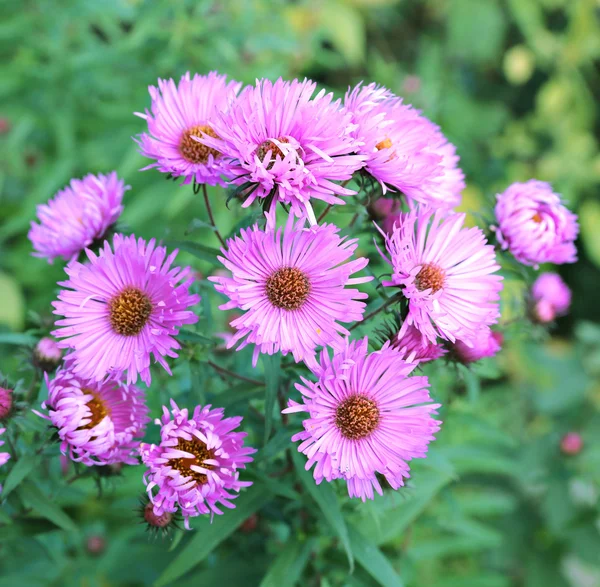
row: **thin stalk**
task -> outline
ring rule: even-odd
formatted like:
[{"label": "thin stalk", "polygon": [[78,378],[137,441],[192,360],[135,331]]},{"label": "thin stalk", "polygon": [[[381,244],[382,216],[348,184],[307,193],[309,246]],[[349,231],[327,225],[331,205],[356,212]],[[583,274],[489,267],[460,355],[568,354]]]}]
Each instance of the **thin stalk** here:
[{"label": "thin stalk", "polygon": [[258,386],[264,386],[264,382],[238,374],[234,372],[219,366],[212,361],[208,361],[208,363],[214,370],[223,375]]},{"label": "thin stalk", "polygon": [[206,184],[202,184],[203,195],[207,211],[212,228],[213,227],[214,231],[222,246],[225,246],[225,242],[218,229],[216,225],[211,206],[209,200],[207,192]]},{"label": "thin stalk", "polygon": [[392,304],[400,299],[398,295],[395,295],[386,300],[380,307],[364,316],[362,320],[355,323],[349,328],[350,331],[354,330],[358,326],[363,324],[384,310]]}]

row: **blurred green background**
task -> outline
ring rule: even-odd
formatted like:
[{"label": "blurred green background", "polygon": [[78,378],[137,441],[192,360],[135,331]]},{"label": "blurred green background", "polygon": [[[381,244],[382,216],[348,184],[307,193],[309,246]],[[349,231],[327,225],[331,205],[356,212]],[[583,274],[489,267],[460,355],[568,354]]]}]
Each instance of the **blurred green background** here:
[{"label": "blurred green background", "polygon": [[[349,516],[409,586],[459,587],[550,586],[594,587],[600,585],[600,303],[600,201],[597,196],[600,180],[600,4],[595,0],[167,0],[21,0],[0,0],[0,330],[21,330],[50,320],[49,307],[63,268],[32,258],[26,234],[37,204],[45,201],[73,177],[115,169],[133,189],[126,194],[123,224],[140,236],[178,239],[186,232],[196,239],[199,225],[189,221],[205,215],[200,198],[151,171],[137,172],[145,163],[131,138],[145,127],[133,113],[149,107],[147,86],[162,78],[216,69],[248,84],[258,77],[309,77],[340,94],[360,80],[380,82],[423,110],[457,146],[468,183],[462,208],[490,216],[494,195],[512,182],[535,178],[550,181],[581,217],[580,262],[559,270],[575,293],[571,315],[560,320],[551,339],[536,332],[534,343],[524,340],[527,328],[513,325],[507,334],[507,349],[499,359],[470,370],[431,371],[433,395],[446,403],[445,425],[430,459],[415,466],[415,488],[363,506],[347,506]],[[116,488],[117,514],[105,515],[110,500],[95,503],[93,487],[82,497],[62,496],[86,504],[78,542],[72,534],[53,541],[48,534],[13,535],[3,543],[0,529],[0,585],[150,585],[170,558],[166,544],[148,544],[126,516],[119,521],[119,499],[129,499],[141,489],[138,471]],[[308,559],[308,550],[288,548],[297,527],[272,512],[263,512],[257,530],[233,535],[181,584],[286,585],[280,574],[298,558],[304,562],[293,571],[311,586],[387,584],[363,562],[349,578],[345,558],[332,545]],[[0,373],[16,378],[24,358],[10,346],[0,347]],[[584,435],[584,451],[574,458],[560,455],[560,437],[571,429]],[[244,215],[236,208],[229,213],[222,202],[216,205],[219,224],[227,234]],[[505,321],[517,316],[519,287],[508,280]],[[106,538],[105,552],[94,556],[85,545],[86,537],[99,534]]]}]

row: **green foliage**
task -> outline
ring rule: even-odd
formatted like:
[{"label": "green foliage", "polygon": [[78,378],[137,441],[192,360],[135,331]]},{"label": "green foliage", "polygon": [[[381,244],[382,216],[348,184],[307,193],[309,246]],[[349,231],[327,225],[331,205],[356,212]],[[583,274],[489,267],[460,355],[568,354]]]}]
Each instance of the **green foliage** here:
[{"label": "green foliage", "polygon": [[[15,2],[0,0],[0,101],[0,386],[6,377],[18,401],[7,432],[12,459],[0,469],[0,587],[18,585],[310,585],[478,587],[599,585],[600,405],[600,306],[596,300],[600,281],[598,99],[599,94],[600,27],[595,0],[300,0],[202,0]],[[233,314],[215,310],[222,301],[206,278],[217,269],[220,244],[207,216],[202,197],[153,171],[137,172],[147,164],[130,138],[143,130],[143,121],[132,115],[150,106],[146,87],[162,78],[215,69],[249,84],[257,77],[311,77],[340,94],[359,80],[382,82],[437,122],[456,145],[469,181],[462,208],[492,220],[493,195],[512,182],[535,178],[551,181],[581,216],[580,263],[560,270],[574,292],[573,314],[560,320],[551,338],[526,323],[520,268],[504,267],[506,285],[502,303],[507,348],[499,358],[471,368],[425,366],[435,400],[441,402],[443,426],[426,459],[412,462],[408,485],[365,504],[347,498],[342,483],[315,485],[289,438],[302,428],[299,416],[281,417],[279,403],[296,394],[299,371],[286,357],[263,357],[254,370],[251,350],[227,351],[216,333],[225,332]],[[202,296],[199,325],[181,332],[181,360],[173,363],[173,378],[155,370],[149,401],[154,418],[171,396],[184,406],[211,403],[243,418],[250,444],[259,448],[254,465],[240,476],[254,482],[223,516],[192,521],[193,531],[150,540],[135,511],[143,487],[141,466],[101,480],[70,463],[63,471],[57,444],[42,445],[51,432],[26,404],[41,387],[29,366],[32,345],[52,328],[51,306],[64,269],[32,257],[26,234],[36,208],[74,177],[114,169],[130,184],[120,228],[180,248],[179,260],[198,272],[195,287]],[[360,253],[370,257],[369,271],[379,278],[385,271],[372,247],[372,234],[362,207],[351,202],[328,216],[348,233],[352,217]],[[218,188],[208,188],[220,233],[229,236],[258,219],[256,210],[244,210]],[[572,457],[560,453],[560,439],[569,430],[581,433],[585,450]],[[369,289],[369,312],[386,302],[374,288]],[[97,553],[89,548],[90,537],[101,537],[106,545]],[[369,335],[381,321],[356,330]],[[157,429],[149,429],[147,442],[157,442]]]}]

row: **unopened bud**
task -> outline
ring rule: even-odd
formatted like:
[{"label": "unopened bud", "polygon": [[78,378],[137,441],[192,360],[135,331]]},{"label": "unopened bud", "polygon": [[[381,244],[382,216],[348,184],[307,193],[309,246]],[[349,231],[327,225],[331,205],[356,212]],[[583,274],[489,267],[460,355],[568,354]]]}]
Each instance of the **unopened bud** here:
[{"label": "unopened bud", "polygon": [[12,390],[6,388],[0,387],[0,420],[7,418],[12,410],[13,402],[12,394]]},{"label": "unopened bud", "polygon": [[565,434],[561,440],[560,447],[563,454],[568,455],[576,455],[580,453],[583,448],[583,440],[580,434],[573,432]]},{"label": "unopened bud", "polygon": [[49,337],[43,337],[37,344],[34,350],[33,357],[34,364],[40,369],[45,372],[52,373],[58,366],[62,359],[62,352],[55,340]]}]

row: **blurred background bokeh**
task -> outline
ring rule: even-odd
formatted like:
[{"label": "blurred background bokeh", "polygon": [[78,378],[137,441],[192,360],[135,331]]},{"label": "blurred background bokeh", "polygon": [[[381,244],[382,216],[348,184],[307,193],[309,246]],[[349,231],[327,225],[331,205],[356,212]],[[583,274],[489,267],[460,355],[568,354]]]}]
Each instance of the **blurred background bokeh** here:
[{"label": "blurred background bokeh", "polygon": [[[536,333],[534,342],[525,342],[525,326],[509,330],[505,354],[476,372],[451,370],[432,379],[433,395],[449,403],[438,454],[417,467],[415,491],[354,509],[350,514],[370,540],[386,554],[406,585],[444,587],[560,586],[589,587],[600,586],[600,198],[600,4],[593,0],[244,0],[0,0],[0,331],[19,331],[50,318],[49,307],[63,268],[32,258],[26,234],[36,208],[74,177],[115,169],[133,189],[125,197],[124,224],[141,236],[169,239],[199,230],[189,222],[204,215],[202,203],[189,188],[181,188],[153,171],[137,172],[145,163],[131,137],[144,130],[143,120],[133,115],[149,106],[147,86],[162,78],[216,69],[248,84],[258,77],[309,77],[341,96],[348,86],[363,80],[379,82],[423,110],[457,147],[468,184],[461,209],[491,215],[494,195],[512,183],[533,177],[550,182],[580,216],[579,263],[559,269],[575,295],[571,315],[560,319],[550,338]],[[151,544],[113,517],[102,523],[102,508],[97,508],[83,534],[106,536],[105,552],[97,553],[62,536],[57,545],[44,534],[25,537],[37,543],[33,562],[25,540],[19,556],[2,557],[9,547],[0,540],[0,585],[142,585],[151,584],[168,558],[168,546]],[[248,535],[234,537],[181,584],[258,585],[287,539],[285,520],[263,527],[272,542],[266,554]],[[376,579],[359,567],[350,578],[342,553],[331,551],[299,569],[308,585],[372,585]],[[583,448],[576,456],[561,453],[561,437],[570,430],[582,434]],[[1,345],[0,373],[16,373],[23,358]],[[217,204],[218,219],[227,234],[242,216]],[[117,488],[117,497],[130,498],[136,480]],[[518,312],[507,302],[505,320],[518,320]]]}]

